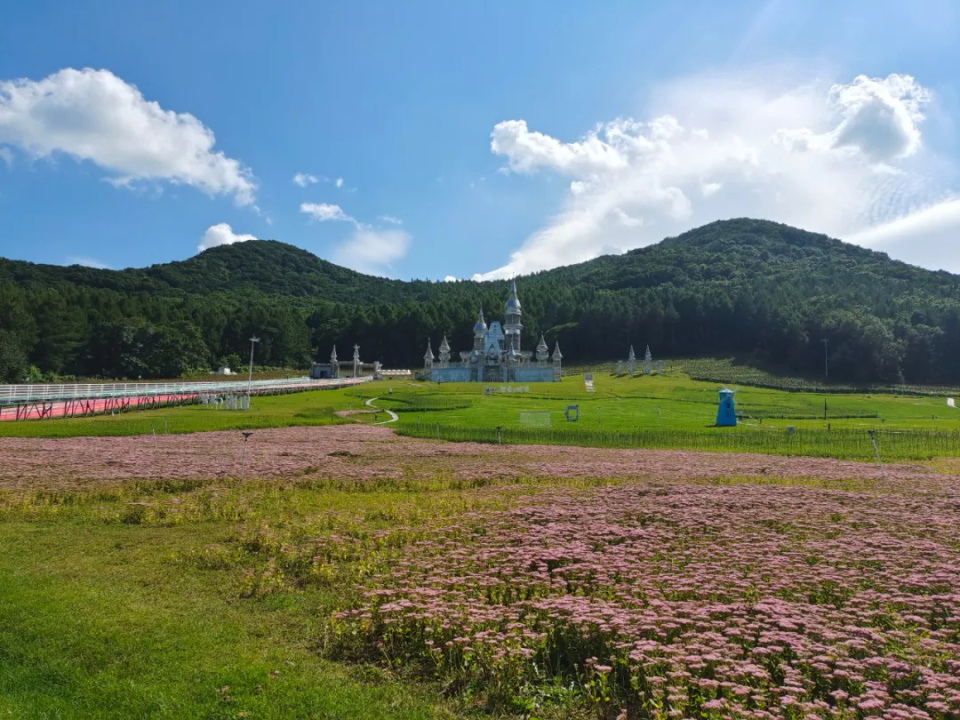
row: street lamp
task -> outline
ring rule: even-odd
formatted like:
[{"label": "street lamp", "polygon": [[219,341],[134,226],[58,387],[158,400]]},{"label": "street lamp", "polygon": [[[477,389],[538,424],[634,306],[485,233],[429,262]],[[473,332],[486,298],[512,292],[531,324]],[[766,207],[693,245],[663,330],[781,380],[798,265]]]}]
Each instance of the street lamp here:
[{"label": "street lamp", "polygon": [[259,338],[253,336],[250,338],[251,346],[250,361],[249,365],[248,386],[248,398],[251,394],[252,388],[252,376],[253,368],[254,352],[255,344],[259,342]]},{"label": "street lamp", "polygon": [[824,350],[825,354],[824,358],[825,366],[825,379],[829,378],[828,377],[828,338],[824,338],[820,341],[824,344]]}]

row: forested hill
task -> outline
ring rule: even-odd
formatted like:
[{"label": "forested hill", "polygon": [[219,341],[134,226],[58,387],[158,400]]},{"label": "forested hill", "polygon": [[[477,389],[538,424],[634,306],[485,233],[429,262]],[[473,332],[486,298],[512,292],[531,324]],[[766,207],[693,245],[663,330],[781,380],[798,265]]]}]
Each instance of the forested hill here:
[{"label": "forested hill", "polygon": [[[524,343],[532,348],[542,331],[551,345],[558,338],[568,363],[624,358],[631,343],[640,351],[648,343],[656,356],[745,354],[801,372],[818,372],[823,363],[823,337],[830,338],[831,376],[844,381],[959,382],[960,373],[960,276],[928,271],[890,260],[886,255],[772,222],[743,219],[713,223],[643,249],[517,279],[524,312]],[[43,373],[112,377],[169,377],[193,368],[240,364],[252,333],[262,338],[257,361],[270,365],[304,366],[313,358],[326,358],[335,342],[346,356],[356,341],[365,360],[379,359],[391,367],[419,367],[428,337],[436,348],[444,332],[455,349],[471,347],[471,330],[479,304],[485,306],[488,320],[502,318],[507,282],[407,282],[371,277],[333,265],[297,248],[275,241],[256,241],[214,248],[186,261],[119,271],[41,265],[0,259],[0,378],[17,379],[31,365]]]}]

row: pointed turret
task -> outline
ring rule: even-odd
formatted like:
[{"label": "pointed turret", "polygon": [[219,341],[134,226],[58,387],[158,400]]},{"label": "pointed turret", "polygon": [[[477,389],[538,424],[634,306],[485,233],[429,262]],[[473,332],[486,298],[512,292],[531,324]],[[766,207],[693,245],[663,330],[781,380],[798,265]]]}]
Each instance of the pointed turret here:
[{"label": "pointed turret", "polygon": [[439,359],[442,367],[447,367],[450,359],[450,346],[445,335],[444,334],[439,350]]},{"label": "pointed turret", "polygon": [[487,329],[487,325],[485,321],[482,305],[479,310],[478,318],[476,323],[474,327],[474,331],[475,335],[485,333]]},{"label": "pointed turret", "polygon": [[516,283],[514,279],[511,283],[510,294],[505,306],[505,316],[504,329],[507,341],[519,354],[521,348],[522,314],[521,305],[517,293]]},{"label": "pointed turret", "polygon": [[487,331],[487,325],[485,321],[482,307],[480,307],[477,321],[474,327],[474,345],[473,349],[474,353],[484,353],[485,340]]},{"label": "pointed turret", "polygon": [[549,350],[547,345],[545,341],[545,338],[542,334],[540,341],[536,347],[536,358],[538,362],[543,363],[548,359],[549,355]]},{"label": "pointed turret", "polygon": [[425,369],[430,370],[432,369],[435,357],[432,351],[431,342],[428,337],[428,341],[426,351],[423,357],[424,361],[424,365]]},{"label": "pointed turret", "polygon": [[559,362],[563,357],[559,347],[559,341],[557,341],[553,352],[551,358],[555,363]]},{"label": "pointed turret", "polygon": [[337,354],[336,347],[334,344],[330,358],[332,364],[337,362]]},{"label": "pointed turret", "polygon": [[630,345],[630,347],[628,357],[628,361],[635,361],[636,357],[634,349],[632,345]]}]

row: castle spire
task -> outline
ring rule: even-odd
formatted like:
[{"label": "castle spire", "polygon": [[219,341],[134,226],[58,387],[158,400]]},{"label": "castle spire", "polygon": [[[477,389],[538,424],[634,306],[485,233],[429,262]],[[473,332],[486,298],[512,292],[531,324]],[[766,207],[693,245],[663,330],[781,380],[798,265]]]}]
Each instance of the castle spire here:
[{"label": "castle spire", "polygon": [[330,358],[330,359],[332,363],[336,363],[337,361],[337,356],[336,347],[334,344],[332,351]]}]

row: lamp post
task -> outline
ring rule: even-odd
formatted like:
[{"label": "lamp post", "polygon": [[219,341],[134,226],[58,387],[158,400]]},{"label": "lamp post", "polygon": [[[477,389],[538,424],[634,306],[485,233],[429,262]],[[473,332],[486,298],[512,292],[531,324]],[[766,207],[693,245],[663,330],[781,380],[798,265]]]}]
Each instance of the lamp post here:
[{"label": "lamp post", "polygon": [[824,344],[824,348],[825,356],[824,354],[825,370],[825,379],[829,378],[828,377],[828,338],[824,338],[820,341]]},{"label": "lamp post", "polygon": [[253,368],[254,352],[255,344],[259,342],[259,338],[253,336],[250,338],[251,346],[250,361],[249,365],[248,386],[248,398],[251,394],[252,390],[252,376]]}]

